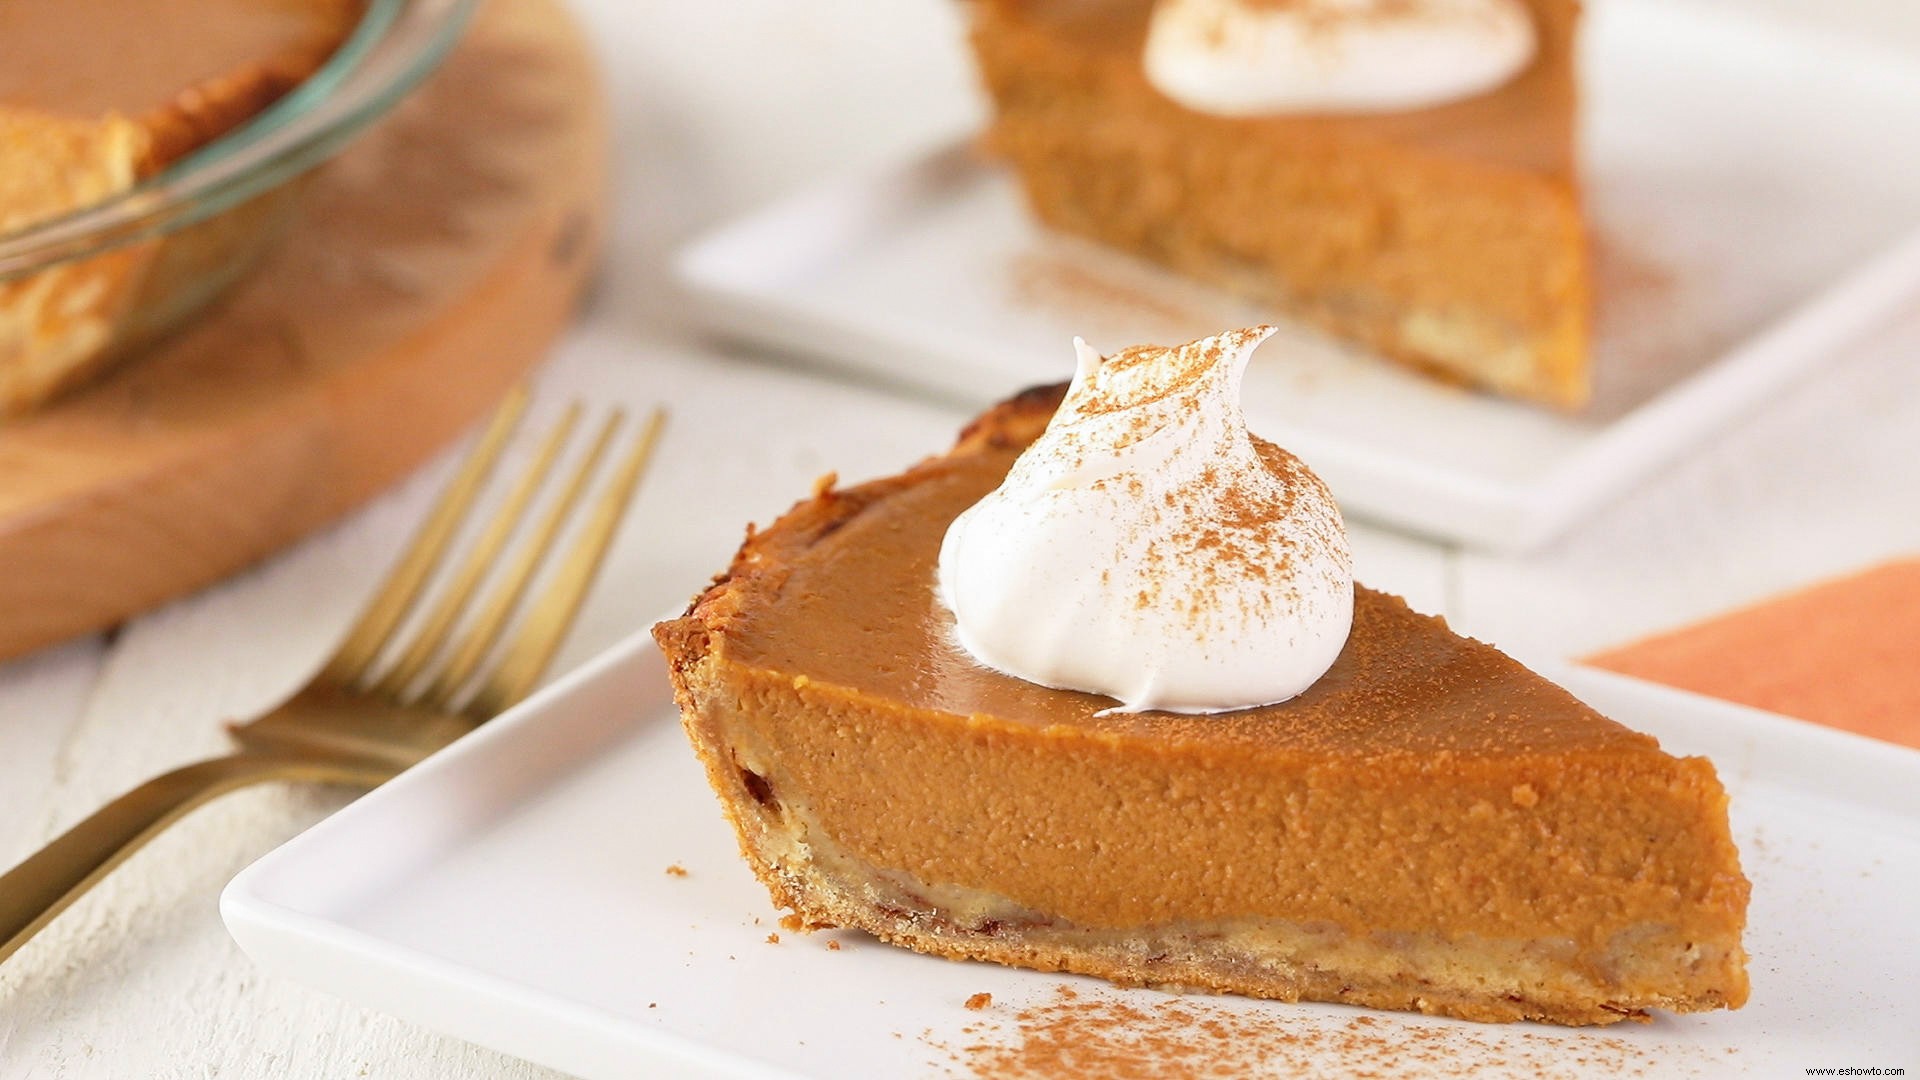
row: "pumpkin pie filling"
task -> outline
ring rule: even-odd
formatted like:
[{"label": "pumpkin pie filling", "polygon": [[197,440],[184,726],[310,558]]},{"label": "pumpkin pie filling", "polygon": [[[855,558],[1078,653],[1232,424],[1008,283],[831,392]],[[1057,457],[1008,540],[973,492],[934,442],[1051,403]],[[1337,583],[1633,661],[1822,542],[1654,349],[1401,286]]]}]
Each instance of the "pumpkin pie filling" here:
[{"label": "pumpkin pie filling", "polygon": [[1748,891],[1727,826],[1726,797],[1708,761],[1674,758],[1488,646],[1460,637],[1392,596],[1357,587],[1351,635],[1332,667],[1301,695],[1281,704],[1218,714],[1114,713],[1106,697],[1044,687],[985,668],[955,644],[951,616],[936,595],[936,560],[948,523],[994,488],[1060,402],[1060,387],[1027,392],[980,417],[951,452],[889,479],[816,495],[747,540],[730,569],[680,618],[657,626],[691,739],[761,881],[807,925],[854,927],[923,952],[1160,985],[1421,1011],[1475,1019],[1607,1023],[1661,1008],[1682,1011],[1739,1006],[1748,992],[1740,940]]}]

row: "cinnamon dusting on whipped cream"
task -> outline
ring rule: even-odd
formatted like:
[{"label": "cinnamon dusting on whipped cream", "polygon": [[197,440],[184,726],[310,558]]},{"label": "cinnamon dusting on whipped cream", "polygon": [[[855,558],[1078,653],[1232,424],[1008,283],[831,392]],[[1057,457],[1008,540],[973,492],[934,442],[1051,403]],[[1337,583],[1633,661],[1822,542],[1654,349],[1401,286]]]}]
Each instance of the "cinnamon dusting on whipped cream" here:
[{"label": "cinnamon dusting on whipped cream", "polygon": [[1079,370],[1048,430],[1015,462],[1002,486],[960,516],[948,531],[940,556],[940,587],[964,649],[988,666],[1040,684],[1112,695],[1128,710],[1217,712],[1275,703],[1297,695],[1326,671],[1344,644],[1352,613],[1351,561],[1342,520],[1324,484],[1289,453],[1248,433],[1239,406],[1240,380],[1252,351],[1273,329],[1257,326],[1171,348],[1141,345],[1104,358],[1078,340]]}]

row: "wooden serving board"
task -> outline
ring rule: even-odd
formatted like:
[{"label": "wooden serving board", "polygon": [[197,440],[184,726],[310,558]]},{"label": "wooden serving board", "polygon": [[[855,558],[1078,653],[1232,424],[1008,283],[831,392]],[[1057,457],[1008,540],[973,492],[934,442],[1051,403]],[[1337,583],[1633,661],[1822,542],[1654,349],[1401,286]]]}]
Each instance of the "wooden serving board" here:
[{"label": "wooden serving board", "polygon": [[0,658],[102,627],[223,578],[340,516],[393,483],[466,429],[532,367],[567,321],[589,273],[602,231],[605,160],[605,104],[585,43],[556,0],[491,0],[438,73],[315,176],[287,234],[254,274],[199,320],[102,382],[27,418],[0,422]]}]

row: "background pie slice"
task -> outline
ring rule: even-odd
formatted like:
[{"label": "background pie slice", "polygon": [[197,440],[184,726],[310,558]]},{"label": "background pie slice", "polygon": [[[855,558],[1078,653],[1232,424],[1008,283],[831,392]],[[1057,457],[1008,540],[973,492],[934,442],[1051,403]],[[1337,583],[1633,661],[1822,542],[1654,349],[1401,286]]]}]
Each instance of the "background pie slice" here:
[{"label": "background pie slice", "polygon": [[972,42],[994,111],[986,145],[1015,169],[1032,210],[1042,222],[1244,294],[1439,377],[1566,409],[1587,401],[1591,289],[1575,152],[1577,0],[1527,0],[1539,32],[1533,65],[1492,92],[1445,105],[1399,113],[1224,117],[1195,112],[1161,95],[1146,79],[1141,61],[1151,0],[977,0]]},{"label": "background pie slice", "polygon": [[950,520],[998,484],[1020,450],[1044,428],[1063,387],[1018,396],[974,422],[953,451],[892,478],[814,496],[748,539],[728,570],[679,618],[656,626],[689,735],[754,870],[776,901],[809,925],[853,927],[926,953],[1102,976],[1121,983],[1186,986],[1287,1000],[1326,1000],[1487,1020],[1606,1024],[1659,1008],[1684,1011],[1740,1006],[1748,992],[1741,941],[1749,888],[1729,832],[1726,794],[1706,759],[1674,757],[1498,652],[1379,592],[1358,588],[1353,632],[1337,663],[1306,693],[1284,704],[1213,716],[1098,715],[1112,700],[1034,685],[981,667],[955,645],[933,582],[938,548]]}]

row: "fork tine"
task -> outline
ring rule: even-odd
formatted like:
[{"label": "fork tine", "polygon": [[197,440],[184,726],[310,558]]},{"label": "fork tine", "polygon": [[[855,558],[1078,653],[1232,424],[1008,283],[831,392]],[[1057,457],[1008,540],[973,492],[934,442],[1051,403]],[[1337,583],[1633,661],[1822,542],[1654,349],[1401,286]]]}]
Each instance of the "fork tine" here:
[{"label": "fork tine", "polygon": [[498,581],[443,668],[417,701],[431,708],[445,709],[494,645],[539,567],[554,545],[554,541],[597,468],[625,414],[618,409],[610,416],[563,490]]},{"label": "fork tine", "polygon": [[634,448],[620,461],[574,545],[549,586],[526,617],[525,624],[464,711],[472,718],[484,719],[497,714],[527,695],[550,661],[573,622],[632,498],[665,422],[665,412],[657,407],[651,412]]},{"label": "fork tine", "polygon": [[487,571],[494,565],[537,491],[541,488],[582,414],[582,406],[577,402],[569,406],[559,421],[554,425],[474,545],[399,659],[372,687],[373,694],[397,700],[441,650]]},{"label": "fork tine", "polygon": [[517,385],[497,407],[487,427],[417,533],[408,550],[389,573],[376,596],[314,682],[341,687],[357,681],[380,652],[426,582],[476,498],[528,405],[529,391]]}]

